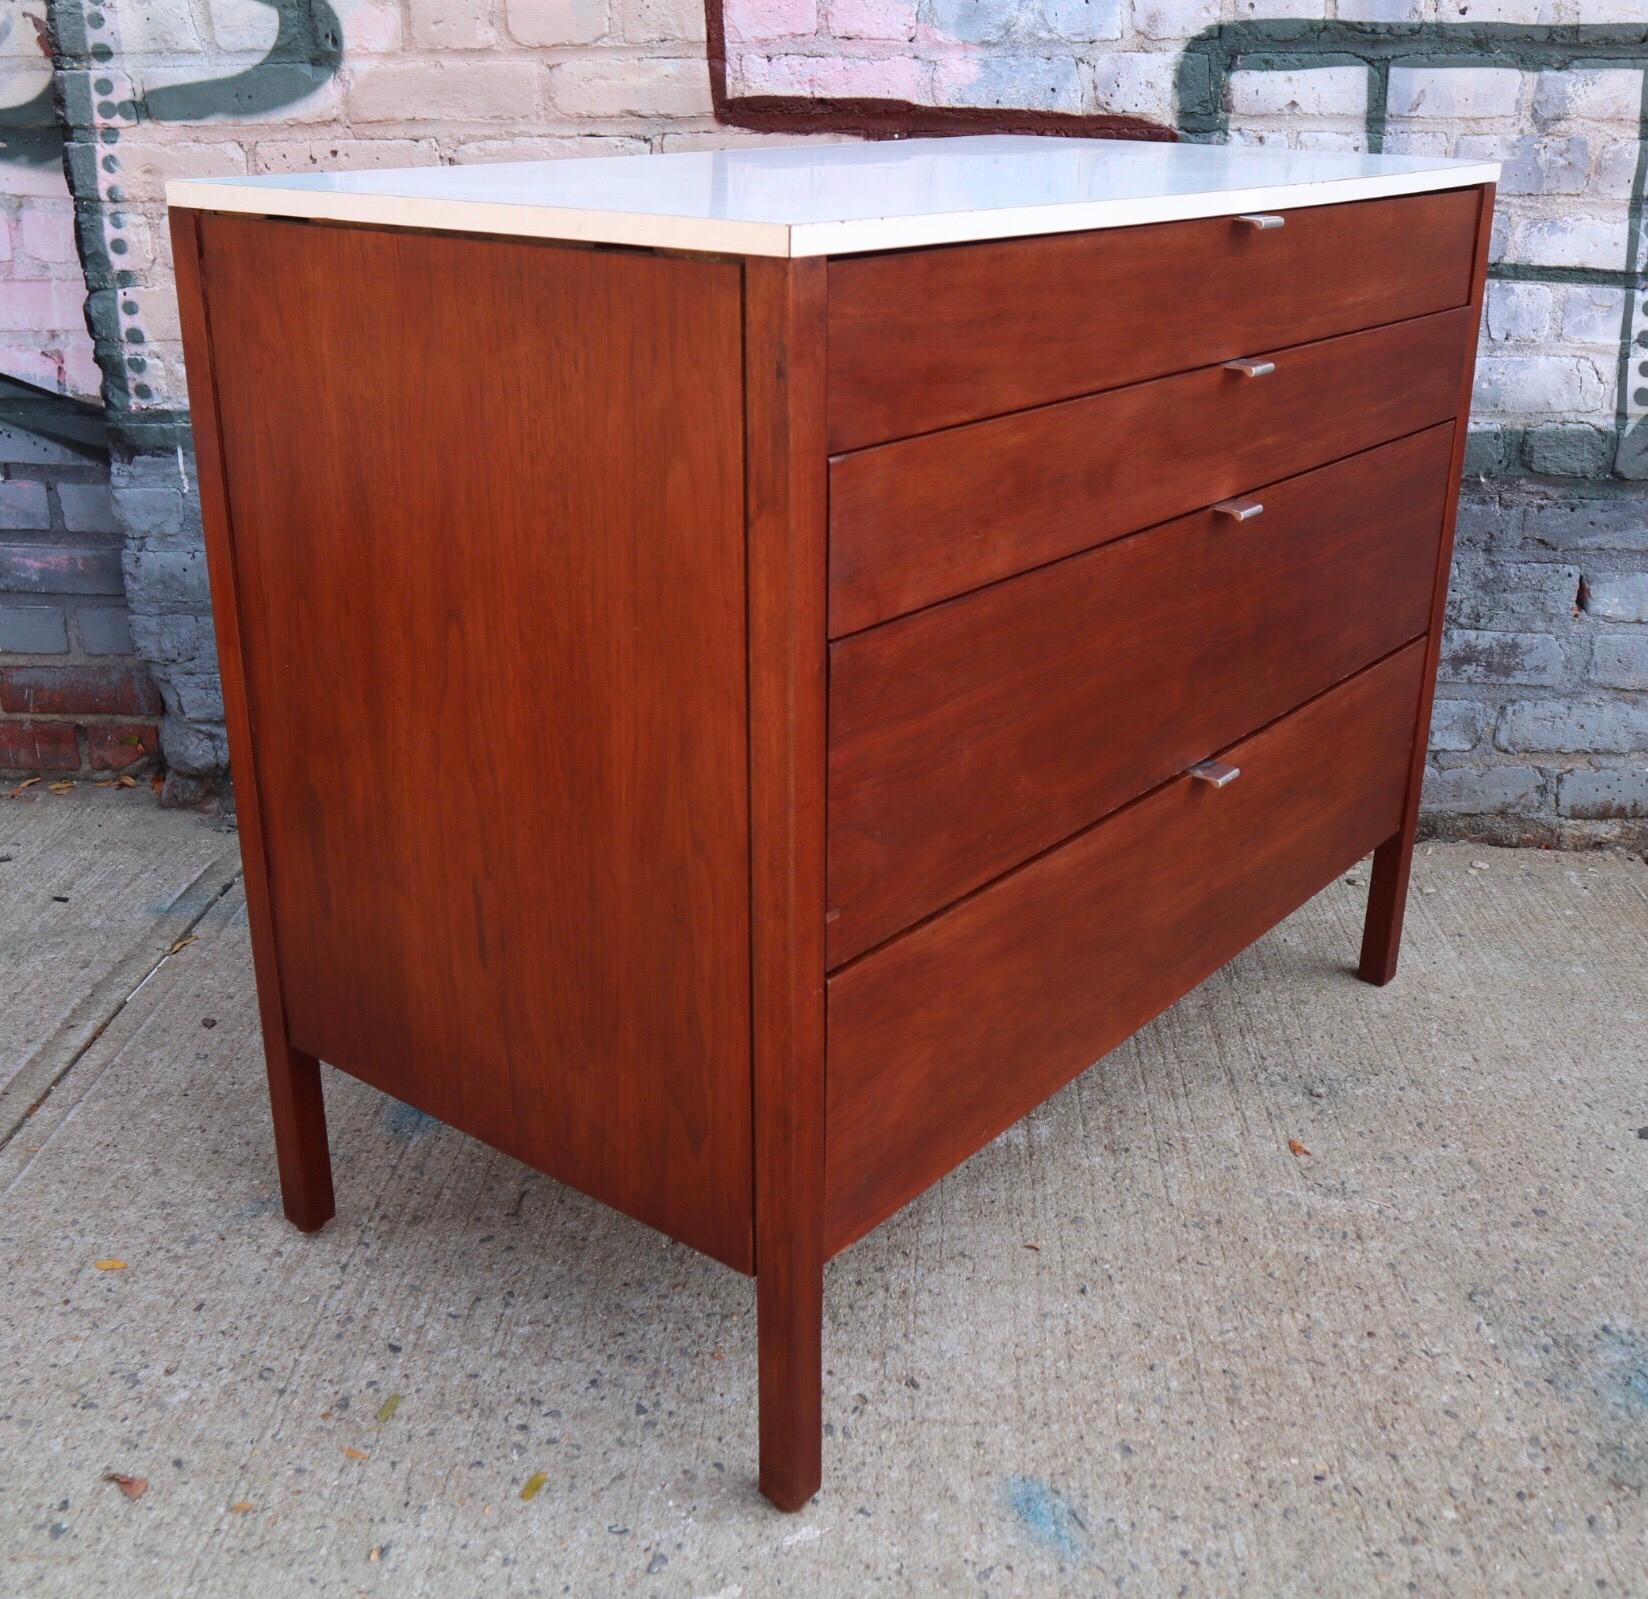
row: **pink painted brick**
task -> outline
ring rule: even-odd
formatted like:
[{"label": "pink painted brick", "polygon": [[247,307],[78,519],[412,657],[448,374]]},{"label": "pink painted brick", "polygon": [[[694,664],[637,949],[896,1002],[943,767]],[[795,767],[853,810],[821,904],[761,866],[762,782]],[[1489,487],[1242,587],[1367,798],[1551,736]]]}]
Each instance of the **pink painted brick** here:
[{"label": "pink painted brick", "polygon": [[818,9],[816,0],[723,0],[726,35],[729,40],[756,42],[780,38],[815,34],[818,27]]},{"label": "pink painted brick", "polygon": [[750,95],[795,95],[850,98],[863,97],[923,100],[927,64],[906,56],[876,59],[853,57],[794,55],[765,56],[749,53],[739,56],[735,92]]},{"label": "pink painted brick", "polygon": [[0,331],[21,332],[83,330],[87,288],[82,278],[29,279],[9,281],[0,297]]},{"label": "pink painted brick", "polygon": [[834,0],[829,9],[829,29],[834,37],[883,41],[908,41],[914,37],[917,21],[917,0]]},{"label": "pink painted brick", "polygon": [[478,49],[489,47],[495,38],[490,0],[409,0],[410,30],[414,44],[425,48]]},{"label": "pink painted brick", "polygon": [[40,262],[65,263],[78,261],[72,203],[35,200],[24,204],[20,222],[20,242],[22,253]]},{"label": "pink painted brick", "polygon": [[508,33],[517,41],[528,46],[546,48],[595,42],[605,37],[609,28],[609,9],[607,0],[506,0]]}]

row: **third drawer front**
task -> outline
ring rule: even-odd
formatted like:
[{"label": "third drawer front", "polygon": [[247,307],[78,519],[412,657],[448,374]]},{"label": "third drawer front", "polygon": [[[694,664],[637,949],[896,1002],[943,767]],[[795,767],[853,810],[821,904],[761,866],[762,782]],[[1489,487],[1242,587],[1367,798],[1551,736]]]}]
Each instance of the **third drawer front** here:
[{"label": "third drawer front", "polygon": [[1465,363],[1474,347],[1475,315],[1464,309],[1256,356],[1255,375],[1227,366],[1207,368],[833,458],[830,467],[830,635],[843,635],[1451,417],[1459,407]]},{"label": "third drawer front", "polygon": [[828,982],[826,1248],[836,1253],[944,1174],[1201,981],[1400,827],[1425,656],[1420,639],[1224,753],[1241,774],[1222,789],[1183,776],[833,977]]},{"label": "third drawer front", "polygon": [[828,963],[839,965],[1426,630],[1449,485],[1453,428],[1444,425],[1256,491],[1239,502],[1247,519],[1205,510],[836,643],[830,648]]}]

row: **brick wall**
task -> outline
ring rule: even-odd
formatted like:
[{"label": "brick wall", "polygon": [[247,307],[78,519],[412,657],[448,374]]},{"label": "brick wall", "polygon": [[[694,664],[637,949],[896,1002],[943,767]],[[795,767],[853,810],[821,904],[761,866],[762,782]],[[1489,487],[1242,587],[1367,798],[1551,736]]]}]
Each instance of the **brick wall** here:
[{"label": "brick wall", "polygon": [[[1195,139],[1496,156],[1507,163],[1475,410],[1476,428],[1426,810],[1434,827],[1489,836],[1572,843],[1648,837],[1648,424],[1648,287],[1641,227],[1648,18],[1642,0],[728,0],[722,11],[725,89],[733,96],[890,97],[926,104],[1146,116]],[[108,407],[113,507],[123,535],[132,630],[165,704],[164,748],[184,797],[221,767],[224,748],[192,487],[161,187],[166,177],[686,148],[759,138],[719,117],[698,0],[51,0],[58,96],[92,334]]]},{"label": "brick wall", "polygon": [[160,700],[144,662],[134,654],[125,608],[122,569],[123,529],[114,512],[99,369],[85,319],[86,288],[59,132],[50,99],[53,72],[45,47],[45,0],[25,0],[0,21],[0,107],[0,135],[6,139],[0,158],[0,773],[96,773],[122,769],[150,757],[158,746]]}]

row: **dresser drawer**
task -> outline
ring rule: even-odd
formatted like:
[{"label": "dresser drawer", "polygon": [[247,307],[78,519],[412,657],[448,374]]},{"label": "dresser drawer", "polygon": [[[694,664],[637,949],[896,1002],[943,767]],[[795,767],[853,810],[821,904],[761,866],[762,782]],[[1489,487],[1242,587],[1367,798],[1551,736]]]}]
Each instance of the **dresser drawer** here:
[{"label": "dresser drawer", "polygon": [[1184,776],[832,977],[828,984],[826,1235],[831,1252],[843,1248],[1118,1044],[1400,827],[1425,657],[1420,639],[1226,752],[1241,775],[1222,790]]},{"label": "dresser drawer", "polygon": [[1475,314],[1465,308],[1329,340],[1254,354],[1275,369],[1254,376],[1216,366],[838,457],[830,465],[830,630],[840,636],[1450,418],[1458,409],[1475,336]]},{"label": "dresser drawer", "polygon": [[1445,425],[1255,492],[1263,512],[1243,522],[1206,510],[835,643],[830,656],[828,893],[830,965],[846,961],[1426,631],[1450,475],[1453,427]]},{"label": "dresser drawer", "polygon": [[1465,190],[1287,211],[1280,228],[1260,230],[1232,217],[845,259],[829,268],[829,447],[845,450],[1295,343],[1465,305],[1469,301],[1481,190]]}]

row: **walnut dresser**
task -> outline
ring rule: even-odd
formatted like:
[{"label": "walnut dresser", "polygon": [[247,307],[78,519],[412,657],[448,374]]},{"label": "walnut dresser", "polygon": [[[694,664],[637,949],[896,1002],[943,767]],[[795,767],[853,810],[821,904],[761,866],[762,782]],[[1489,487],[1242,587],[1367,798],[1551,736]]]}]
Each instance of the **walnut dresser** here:
[{"label": "walnut dresser", "polygon": [[172,184],[169,197],[281,1182],[288,1217],[313,1230],[334,1212],[318,1061],[326,1061],[756,1279],[762,1491],[788,1509],[820,1485],[823,1266],[1374,850],[1360,975],[1379,984],[1394,974],[1415,827],[1497,167],[1417,158],[991,137]]}]

